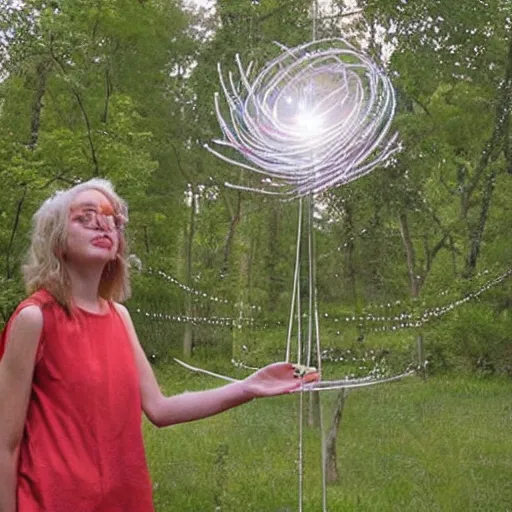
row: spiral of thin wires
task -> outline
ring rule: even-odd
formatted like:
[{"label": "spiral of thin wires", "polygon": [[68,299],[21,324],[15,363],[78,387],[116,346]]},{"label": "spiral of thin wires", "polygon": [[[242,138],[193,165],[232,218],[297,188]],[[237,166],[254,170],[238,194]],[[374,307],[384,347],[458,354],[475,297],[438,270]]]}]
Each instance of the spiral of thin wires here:
[{"label": "spiral of thin wires", "polygon": [[350,182],[368,173],[384,162],[398,149],[397,134],[389,134],[396,107],[395,93],[390,80],[375,62],[344,39],[330,38],[306,43],[290,49],[283,47],[280,55],[266,64],[258,74],[253,74],[253,62],[245,69],[237,54],[238,79],[230,71],[226,79],[219,64],[219,71],[222,94],[215,93],[215,109],[224,138],[213,140],[217,148],[205,145],[210,152],[223,160],[260,175],[260,183],[254,186],[226,183],[230,187],[267,194],[294,197],[315,194]]}]

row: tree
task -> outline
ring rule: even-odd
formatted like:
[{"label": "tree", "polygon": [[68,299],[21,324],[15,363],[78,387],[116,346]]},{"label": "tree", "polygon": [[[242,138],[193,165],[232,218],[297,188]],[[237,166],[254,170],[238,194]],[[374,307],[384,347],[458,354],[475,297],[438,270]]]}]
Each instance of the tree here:
[{"label": "tree", "polygon": [[[127,198],[135,213],[145,202],[145,190],[171,150],[161,151],[167,140],[179,133],[179,125],[183,118],[181,106],[172,93],[180,88],[180,79],[172,74],[176,61],[186,61],[191,45],[186,31],[188,20],[178,4],[118,2],[64,1],[47,4],[34,0],[20,5],[4,1],[0,19],[4,35],[0,66],[5,76],[0,86],[0,131],[3,143],[0,149],[0,172],[7,188],[2,189],[2,216],[11,219],[9,230],[0,230],[0,238],[4,248],[3,264],[7,278],[17,278],[16,268],[23,252],[30,216],[36,206],[55,188],[95,176],[108,177]],[[139,230],[137,225],[144,215],[135,215],[135,234]],[[158,116],[163,106],[166,116]],[[173,41],[168,38],[169,32],[175,34]]]}]

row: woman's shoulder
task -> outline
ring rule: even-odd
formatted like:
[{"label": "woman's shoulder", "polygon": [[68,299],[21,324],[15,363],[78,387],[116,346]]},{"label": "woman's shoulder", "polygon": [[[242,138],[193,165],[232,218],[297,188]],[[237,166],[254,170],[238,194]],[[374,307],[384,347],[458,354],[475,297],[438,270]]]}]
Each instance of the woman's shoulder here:
[{"label": "woman's shoulder", "polygon": [[126,306],[122,304],[117,302],[111,301],[110,303],[113,311],[115,311],[116,316],[120,319],[125,330],[129,332],[134,329],[132,319],[129,311]]},{"label": "woman's shoulder", "polygon": [[26,336],[39,340],[44,326],[44,316],[45,304],[47,304],[47,297],[36,292],[19,303],[17,307],[3,328],[0,333],[0,360],[3,356],[8,336],[11,332],[15,332],[19,335]]},{"label": "woman's shoulder", "polygon": [[23,300],[20,304],[20,306],[25,305],[34,305],[42,307],[52,304],[56,304],[57,302],[56,298],[46,289],[39,289]]},{"label": "woman's shoulder", "polygon": [[10,318],[11,320],[21,315],[21,317],[29,319],[36,316],[40,317],[42,312],[48,305],[52,303],[52,296],[45,290],[38,290],[21,301],[14,310]]},{"label": "woman's shoulder", "polygon": [[20,302],[11,316],[11,320],[20,315],[29,319],[32,317],[45,317],[50,310],[55,307],[61,308],[61,306],[55,297],[50,292],[45,289],[40,289],[30,295]]},{"label": "woman's shoulder", "polygon": [[18,309],[18,314],[12,316],[16,322],[22,321],[31,324],[38,325],[38,324],[42,325],[43,319],[42,311],[40,306],[36,304],[29,303]]},{"label": "woman's shoulder", "polygon": [[126,307],[121,303],[113,301],[109,301],[109,303],[114,310],[119,314],[124,316],[128,315],[129,317],[129,313]]},{"label": "woman's shoulder", "polygon": [[20,337],[39,340],[40,338],[44,323],[42,311],[37,305],[30,304],[19,311],[17,315],[13,316],[10,328],[10,332],[15,332]]}]

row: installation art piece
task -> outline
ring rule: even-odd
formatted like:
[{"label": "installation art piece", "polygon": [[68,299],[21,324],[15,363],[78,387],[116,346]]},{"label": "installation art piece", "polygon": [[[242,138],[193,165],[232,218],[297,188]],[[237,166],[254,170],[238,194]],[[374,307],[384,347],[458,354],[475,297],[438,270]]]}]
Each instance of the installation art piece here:
[{"label": "installation art piece", "polygon": [[[293,289],[284,358],[307,372],[314,364],[321,374],[321,349],[316,287],[313,218],[313,203],[323,192],[356,180],[382,165],[398,150],[397,137],[391,130],[396,105],[395,92],[389,79],[380,67],[365,54],[343,38],[317,40],[292,48],[280,47],[282,52],[259,71],[255,71],[252,63],[245,68],[240,57],[236,57],[237,72],[224,74],[219,64],[221,92],[215,94],[215,110],[224,137],[205,147],[214,155],[247,171],[247,181],[243,183],[226,183],[228,187],[277,197],[287,201],[298,200],[299,213]],[[305,385],[300,389],[299,428],[299,512],[303,505],[303,439],[302,427],[304,402],[302,397],[305,391],[320,391],[367,386],[399,379],[412,374],[413,369],[401,374],[385,378],[375,378],[322,380]],[[309,211],[306,252],[309,261],[307,311],[302,311],[302,302],[299,293],[304,198],[308,199]],[[325,465],[325,442],[322,429],[322,480],[323,510],[327,511]],[[190,369],[228,380],[233,379],[179,362]],[[304,315],[307,319],[307,329],[301,328]],[[296,347],[291,343],[295,326]]]}]

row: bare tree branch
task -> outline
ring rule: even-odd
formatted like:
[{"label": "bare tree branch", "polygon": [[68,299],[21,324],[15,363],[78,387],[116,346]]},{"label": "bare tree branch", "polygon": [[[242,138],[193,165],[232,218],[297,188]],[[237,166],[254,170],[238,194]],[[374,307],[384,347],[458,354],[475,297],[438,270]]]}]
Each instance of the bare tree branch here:
[{"label": "bare tree branch", "polygon": [[512,36],[510,36],[505,75],[501,90],[501,96],[496,109],[495,124],[490,138],[485,145],[473,176],[470,183],[466,189],[463,199],[463,214],[466,215],[469,208],[470,200],[488,166],[499,157],[500,153],[507,151],[508,140],[504,140],[505,136],[508,132],[508,126],[510,122],[510,112],[512,100]]},{"label": "bare tree branch", "polygon": [[11,279],[13,275],[13,270],[11,267],[11,256],[15,238],[19,224],[20,219],[28,188],[28,187],[25,183],[23,186],[22,194],[19,200],[18,200],[10,238],[8,246],[6,252],[6,275],[7,279]]},{"label": "bare tree branch", "polygon": [[[92,136],[92,130],[90,121],[81,97],[80,95],[74,86],[70,84],[71,90],[76,100],[86,124],[87,136],[91,153],[91,157],[93,162],[94,167],[93,176],[99,176],[101,173]],[[60,60],[55,54],[53,47],[53,35],[50,38],[50,53],[54,61],[60,68],[64,76],[67,76],[67,72],[64,66]]]}]

